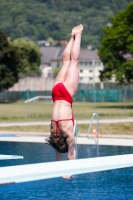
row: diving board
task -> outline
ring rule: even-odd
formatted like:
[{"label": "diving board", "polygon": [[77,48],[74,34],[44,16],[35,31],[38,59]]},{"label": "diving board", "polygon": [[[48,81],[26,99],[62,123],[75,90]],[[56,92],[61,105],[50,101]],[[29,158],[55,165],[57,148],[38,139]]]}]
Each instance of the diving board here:
[{"label": "diving board", "polygon": [[133,165],[133,154],[127,154],[125,155],[110,156],[104,157],[88,158],[84,159],[72,160],[53,162],[41,163],[33,164],[21,165],[4,167],[0,167],[0,185],[25,182],[39,180],[52,178],[59,177],[66,175],[73,175],[100,171],[116,169],[128,167],[132,167]]},{"label": "diving board", "polygon": [[13,159],[23,159],[23,156],[15,155],[6,155],[0,154],[0,160],[4,160]]},{"label": "diving board", "polygon": [[50,96],[38,96],[31,98],[27,100],[25,100],[25,103],[27,103],[38,100],[39,99],[43,99],[50,100],[48,99],[52,100],[52,97]]}]

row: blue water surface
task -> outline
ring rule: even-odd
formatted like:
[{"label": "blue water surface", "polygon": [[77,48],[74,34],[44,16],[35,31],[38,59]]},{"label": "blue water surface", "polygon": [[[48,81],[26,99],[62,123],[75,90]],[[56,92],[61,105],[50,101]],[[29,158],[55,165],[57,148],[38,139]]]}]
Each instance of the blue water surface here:
[{"label": "blue water surface", "polygon": [[[35,200],[33,199],[40,200],[77,200],[133,200],[133,167],[128,168],[99,172],[77,175],[72,176],[71,180],[67,180],[60,178],[56,178],[45,180],[24,183],[16,184],[5,186],[0,186],[0,200]],[[45,144],[41,143],[35,143],[13,142],[0,142],[0,154],[4,154],[21,155],[25,158],[21,160],[8,160],[0,161],[0,167],[6,166],[27,164],[56,161],[55,153],[53,149],[49,146]],[[100,156],[120,155],[133,153],[133,147],[109,146],[99,146],[98,150],[95,145],[78,145],[78,159]],[[63,154],[63,159],[66,159],[66,154]]]}]

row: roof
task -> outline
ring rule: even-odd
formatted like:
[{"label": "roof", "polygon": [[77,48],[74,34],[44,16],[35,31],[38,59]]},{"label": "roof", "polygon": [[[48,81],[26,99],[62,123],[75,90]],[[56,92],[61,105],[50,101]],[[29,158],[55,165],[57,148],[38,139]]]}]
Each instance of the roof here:
[{"label": "roof", "polygon": [[[41,60],[42,64],[49,64],[49,66],[52,60],[54,60],[52,61],[57,60],[62,60],[62,54],[65,48],[65,46],[61,47],[40,47],[40,50],[42,54],[42,56]],[[79,60],[83,61],[88,60],[100,60],[100,59],[96,51],[92,50],[84,49],[86,48],[81,48],[79,59]]]},{"label": "roof", "polygon": [[79,59],[80,60],[100,60],[100,59],[96,51],[92,50],[84,49],[81,48]]},{"label": "roof", "polygon": [[[96,51],[92,50],[88,50],[88,49],[81,48],[80,53],[79,60],[81,61],[96,60],[100,60],[100,59]],[[51,59],[54,60],[61,60],[62,58],[62,54],[64,50],[65,47],[61,47],[58,55],[56,59]]]},{"label": "roof", "polygon": [[60,50],[60,47],[40,47],[40,50],[42,54],[41,61],[42,64],[50,64],[52,59],[56,59]]},{"label": "roof", "polygon": [[126,60],[133,60],[133,58],[131,54],[129,53],[128,53],[123,56]]}]

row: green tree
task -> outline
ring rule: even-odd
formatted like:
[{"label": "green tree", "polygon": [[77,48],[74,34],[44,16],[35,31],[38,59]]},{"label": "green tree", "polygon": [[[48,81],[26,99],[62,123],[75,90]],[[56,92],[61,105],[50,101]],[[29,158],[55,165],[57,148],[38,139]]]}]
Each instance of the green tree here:
[{"label": "green tree", "polygon": [[126,84],[127,83],[132,83],[133,81],[133,13],[132,15],[133,7],[133,3],[130,3],[124,11],[119,12],[116,16],[112,18],[110,26],[106,26],[103,30],[104,30],[104,36],[101,41],[101,46],[98,51],[100,57],[104,65],[104,69],[105,70],[101,71],[100,78],[103,81],[109,79],[114,75],[116,79],[117,82]]},{"label": "green tree", "polygon": [[17,47],[14,47],[9,41],[9,39],[5,33],[0,31],[0,92],[6,89],[7,89],[12,86],[18,81],[18,75],[21,68],[21,60]]},{"label": "green tree", "polygon": [[23,37],[29,37],[32,41],[43,40],[47,40],[48,37],[53,38],[53,40],[68,40],[70,36],[71,29],[78,24],[83,23],[84,29],[81,45],[85,47],[89,44],[93,45],[95,49],[99,47],[99,39],[102,35],[102,27],[110,21],[110,17],[114,15],[118,11],[125,9],[127,3],[133,0],[94,0],[47,0],[22,0],[24,1],[16,0],[12,0],[8,1],[2,0],[0,2],[0,30],[2,30],[10,36],[12,40]]},{"label": "green tree", "polygon": [[21,62],[22,64],[21,69],[20,76],[25,74],[34,73],[38,73],[40,72],[39,67],[39,66],[41,62],[41,53],[38,46],[33,42],[32,41],[28,41],[22,38],[21,38],[14,40],[13,43],[14,46],[18,47],[20,55],[21,55]]}]

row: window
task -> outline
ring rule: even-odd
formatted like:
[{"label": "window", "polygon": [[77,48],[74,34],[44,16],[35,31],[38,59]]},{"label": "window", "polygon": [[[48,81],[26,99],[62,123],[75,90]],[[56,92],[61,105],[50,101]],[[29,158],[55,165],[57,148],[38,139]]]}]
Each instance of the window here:
[{"label": "window", "polygon": [[89,80],[93,80],[93,77],[89,77]]},{"label": "window", "polygon": [[94,72],[92,71],[94,70],[89,70],[90,73]]},{"label": "window", "polygon": [[83,69],[80,69],[80,73],[83,73]]}]

